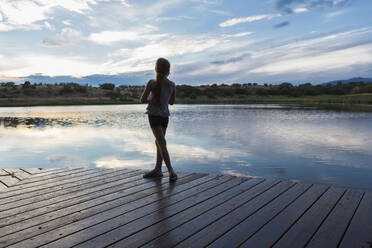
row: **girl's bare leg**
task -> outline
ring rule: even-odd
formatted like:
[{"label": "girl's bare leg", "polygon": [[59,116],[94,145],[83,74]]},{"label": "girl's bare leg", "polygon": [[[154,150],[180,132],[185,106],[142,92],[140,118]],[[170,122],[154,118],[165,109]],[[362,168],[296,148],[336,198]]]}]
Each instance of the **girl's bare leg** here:
[{"label": "girl's bare leg", "polygon": [[162,170],[162,165],[163,159],[161,155],[160,149],[156,141],[155,140],[156,150],[157,150],[156,163],[154,170],[155,172],[160,173]]},{"label": "girl's bare leg", "polygon": [[[167,149],[165,137],[165,131],[161,126],[152,128],[152,130],[156,140],[157,146],[158,151],[159,151],[162,158],[166,165],[170,176],[171,176],[175,175],[174,171],[171,165],[169,154]],[[160,167],[161,169],[161,164]]]},{"label": "girl's bare leg", "polygon": [[[155,167],[153,171],[157,173],[161,173],[162,171],[162,165],[163,159],[161,155],[160,149],[156,141],[155,140],[156,150],[157,150],[156,163]],[[164,127],[163,130],[164,135],[165,137],[166,130]]]}]

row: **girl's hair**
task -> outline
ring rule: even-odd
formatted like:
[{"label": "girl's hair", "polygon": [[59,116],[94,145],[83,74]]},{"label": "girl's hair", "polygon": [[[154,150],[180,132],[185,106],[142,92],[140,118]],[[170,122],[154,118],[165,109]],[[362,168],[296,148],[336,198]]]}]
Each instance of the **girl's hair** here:
[{"label": "girl's hair", "polygon": [[169,75],[170,69],[170,64],[168,60],[163,58],[159,58],[156,62],[155,70],[156,74],[156,79],[155,86],[154,86],[152,94],[153,94],[153,103],[158,105],[160,104],[160,100],[162,87],[162,81]]}]

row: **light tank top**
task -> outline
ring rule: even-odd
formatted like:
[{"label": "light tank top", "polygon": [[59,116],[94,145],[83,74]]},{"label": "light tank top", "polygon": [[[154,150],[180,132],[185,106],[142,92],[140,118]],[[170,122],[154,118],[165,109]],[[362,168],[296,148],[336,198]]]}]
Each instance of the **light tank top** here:
[{"label": "light tank top", "polygon": [[146,114],[151,115],[165,117],[169,117],[170,113],[168,107],[170,98],[173,92],[174,88],[173,86],[162,87],[160,99],[160,104],[158,105],[153,104],[152,102],[153,96],[151,91],[149,97],[148,99],[149,101],[147,108]]}]

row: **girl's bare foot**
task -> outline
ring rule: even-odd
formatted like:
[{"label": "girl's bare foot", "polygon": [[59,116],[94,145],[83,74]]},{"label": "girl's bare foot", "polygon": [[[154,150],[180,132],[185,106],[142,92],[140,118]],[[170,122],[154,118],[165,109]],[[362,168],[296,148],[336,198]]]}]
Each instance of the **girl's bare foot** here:
[{"label": "girl's bare foot", "polygon": [[169,180],[172,181],[176,181],[178,179],[177,174],[173,171],[169,173]]},{"label": "girl's bare foot", "polygon": [[151,171],[144,174],[143,177],[144,178],[158,178],[163,177],[163,175],[161,171],[162,170],[155,170],[155,169]]}]

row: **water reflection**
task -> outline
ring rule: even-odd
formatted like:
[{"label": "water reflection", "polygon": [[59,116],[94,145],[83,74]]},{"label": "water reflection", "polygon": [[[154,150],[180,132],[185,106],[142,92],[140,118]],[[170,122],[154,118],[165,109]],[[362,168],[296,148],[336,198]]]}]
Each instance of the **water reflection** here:
[{"label": "water reflection", "polygon": [[[167,133],[169,149],[174,166],[182,171],[231,174],[236,175],[262,176],[271,178],[292,179],[360,188],[372,189],[370,181],[372,174],[372,166],[370,162],[372,158],[372,113],[354,113],[307,109],[277,105],[180,105],[173,108],[171,122]],[[100,167],[111,168],[126,167],[150,169],[155,162],[155,144],[144,113],[144,105],[126,105],[124,106],[93,106],[0,108],[0,154],[2,167]]]},{"label": "water reflection", "polygon": [[58,125],[59,126],[71,126],[72,122],[71,121],[67,121],[56,119],[50,119],[34,117],[0,117],[0,126],[7,128],[11,127],[14,128],[21,126],[32,128],[33,127],[37,128],[42,127]]}]

